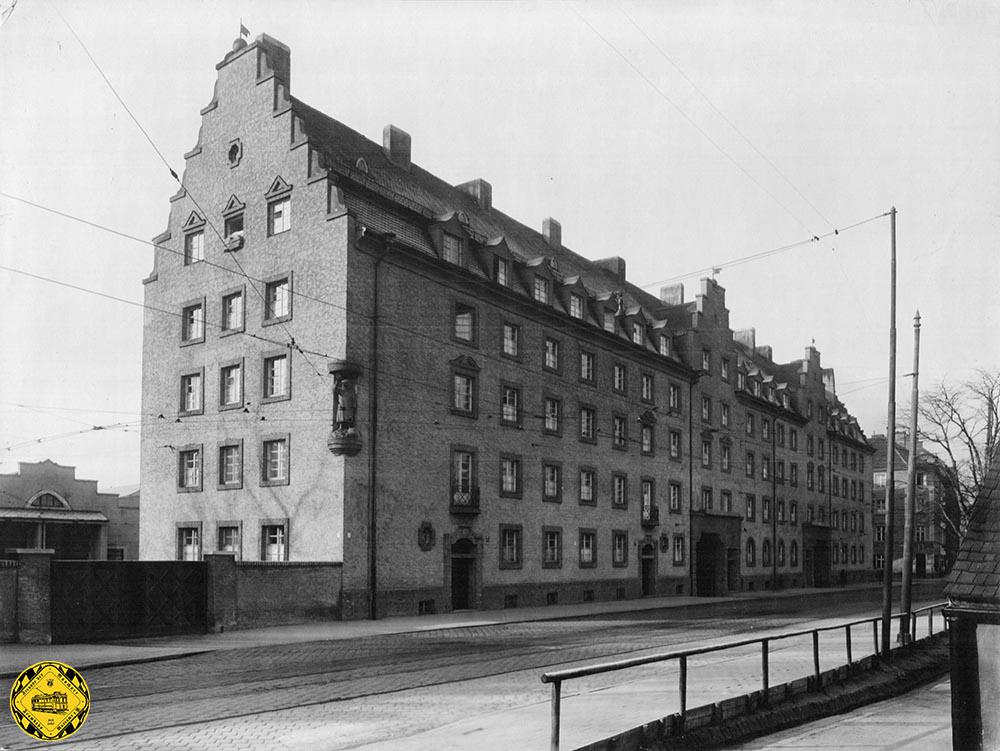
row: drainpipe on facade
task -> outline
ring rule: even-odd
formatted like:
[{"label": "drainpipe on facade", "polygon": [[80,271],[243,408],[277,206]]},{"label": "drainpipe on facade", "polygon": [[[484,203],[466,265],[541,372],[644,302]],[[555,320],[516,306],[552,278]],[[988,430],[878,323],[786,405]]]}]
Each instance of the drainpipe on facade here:
[{"label": "drainpipe on facade", "polygon": [[772,550],[771,554],[772,570],[771,591],[777,590],[777,511],[778,507],[777,490],[777,476],[776,472],[777,462],[776,448],[777,418],[772,422],[771,437],[771,469],[770,467],[772,492],[771,501],[771,533]]},{"label": "drainpipe on facade", "polygon": [[[386,233],[382,238],[382,249],[375,258],[373,268],[373,305],[371,323],[371,335],[370,406],[371,446],[369,456],[369,478],[368,511],[369,524],[368,537],[369,579],[369,616],[372,621],[378,618],[377,603],[377,445],[378,423],[378,369],[379,277],[380,265],[390,251],[394,237],[393,233]],[[363,235],[367,228],[362,228]]]},{"label": "drainpipe on facade", "polygon": [[693,405],[694,386],[699,382],[701,371],[698,371],[689,383],[688,414],[688,445],[689,507],[687,517],[688,557],[689,579],[689,591],[692,596],[696,595],[695,584],[695,562],[694,557],[695,545],[693,539],[693,512],[694,508],[693,499]]}]

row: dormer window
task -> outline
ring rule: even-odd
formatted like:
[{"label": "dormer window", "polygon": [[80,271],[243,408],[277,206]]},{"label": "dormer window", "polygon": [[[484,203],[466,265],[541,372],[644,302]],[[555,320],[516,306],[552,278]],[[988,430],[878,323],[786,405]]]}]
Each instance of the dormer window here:
[{"label": "dormer window", "polygon": [[664,356],[670,356],[670,341],[669,337],[665,335],[661,335],[659,338],[659,353]]},{"label": "dormer window", "polygon": [[738,372],[737,379],[737,385],[738,389],[742,390],[746,390],[746,374],[742,372]]},{"label": "dormer window", "polygon": [[754,396],[761,397],[761,384],[759,380],[754,379],[752,382],[752,391]]},{"label": "dormer window", "polygon": [[569,312],[572,318],[583,319],[584,315],[584,303],[583,298],[579,295],[571,292],[570,299],[570,305]]},{"label": "dormer window", "polygon": [[639,322],[633,322],[632,329],[632,343],[642,346],[645,342],[645,337],[644,326]]},{"label": "dormer window", "polygon": [[456,265],[465,266],[464,257],[464,249],[462,239],[447,232],[443,234],[442,245],[444,260]]},{"label": "dormer window", "polygon": [[536,276],[534,281],[533,294],[535,300],[544,304],[548,304],[550,296],[550,283],[548,279],[540,276]]},{"label": "dormer window", "polygon": [[613,333],[615,332],[615,313],[609,310],[605,310],[603,316],[603,326],[604,330]]},{"label": "dormer window", "polygon": [[509,263],[505,258],[495,257],[494,272],[495,281],[502,286],[509,286]]}]

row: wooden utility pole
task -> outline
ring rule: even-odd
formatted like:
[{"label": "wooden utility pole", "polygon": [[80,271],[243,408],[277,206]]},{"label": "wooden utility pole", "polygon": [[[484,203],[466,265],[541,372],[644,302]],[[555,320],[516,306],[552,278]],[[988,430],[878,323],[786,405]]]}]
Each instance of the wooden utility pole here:
[{"label": "wooden utility pole", "polygon": [[896,210],[893,206],[890,211],[891,237],[890,298],[889,355],[888,425],[887,432],[887,474],[885,494],[886,518],[885,534],[883,584],[883,601],[881,647],[882,658],[886,662],[890,661],[890,641],[892,608],[894,496],[895,422],[896,339]]},{"label": "wooden utility pole", "polygon": [[915,504],[915,490],[917,439],[919,352],[920,316],[917,310],[914,320],[914,345],[912,383],[910,432],[909,437],[904,529],[901,604],[902,617],[899,628],[898,640],[902,645],[911,641],[910,627]]}]

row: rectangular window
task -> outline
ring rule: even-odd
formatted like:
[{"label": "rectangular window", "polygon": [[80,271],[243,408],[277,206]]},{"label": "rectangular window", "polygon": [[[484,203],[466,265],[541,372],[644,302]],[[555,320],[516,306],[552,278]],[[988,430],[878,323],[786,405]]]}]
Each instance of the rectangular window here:
[{"label": "rectangular window", "polygon": [[270,322],[290,317],[291,311],[290,283],[288,277],[266,283],[265,288],[265,322]]},{"label": "rectangular window", "polygon": [[561,566],[562,562],[562,534],[560,529],[550,528],[543,528],[543,568],[556,568]]},{"label": "rectangular window", "polygon": [[244,315],[243,294],[241,291],[225,295],[222,299],[222,329],[223,333],[239,331],[243,330],[244,326]]},{"label": "rectangular window", "polygon": [[543,500],[552,501],[561,501],[561,467],[556,464],[543,464]]},{"label": "rectangular window", "polygon": [[187,343],[199,342],[204,340],[204,324],[205,320],[204,311],[204,305],[200,303],[183,307],[182,314],[182,342]]},{"label": "rectangular window", "polygon": [[583,504],[592,504],[595,499],[595,495],[596,475],[594,470],[590,469],[581,469],[579,473],[579,501]]},{"label": "rectangular window", "polygon": [[185,448],[178,452],[178,464],[179,468],[178,479],[178,489],[192,491],[200,491],[202,487],[202,457],[200,448]]},{"label": "rectangular window", "polygon": [[643,324],[634,321],[632,325],[632,343],[639,345],[643,345],[645,342],[645,328]]},{"label": "rectangular window", "polygon": [[761,480],[768,480],[770,476],[770,457],[763,454],[761,462]]},{"label": "rectangular window", "polygon": [[680,410],[681,402],[681,390],[679,385],[672,383],[668,385],[668,405],[671,410]]},{"label": "rectangular window", "polygon": [[654,438],[653,427],[649,425],[643,425],[641,428],[641,438],[640,442],[641,448],[641,452],[645,455],[652,455],[654,451]]},{"label": "rectangular window", "polygon": [[765,496],[762,499],[762,521],[766,522],[770,521],[771,515],[771,501],[769,497]]},{"label": "rectangular window", "polygon": [[584,303],[583,298],[579,295],[571,292],[570,299],[570,308],[569,310],[571,317],[578,319],[583,319],[584,315]]},{"label": "rectangular window", "polygon": [[615,530],[612,534],[612,560],[613,566],[620,567],[626,566],[628,562],[628,534],[624,531]]},{"label": "rectangular window", "polygon": [[777,445],[783,447],[785,444],[785,429],[784,424],[776,422],[775,424],[776,438]]},{"label": "rectangular window", "polygon": [[669,445],[669,456],[673,459],[679,459],[681,456],[681,434],[679,431],[671,430],[668,435]]},{"label": "rectangular window", "polygon": [[549,397],[544,399],[544,432],[558,434],[561,429],[560,419],[561,415],[561,400]]},{"label": "rectangular window", "polygon": [[729,472],[731,468],[731,446],[723,444],[720,449],[720,467],[722,471]]},{"label": "rectangular window", "polygon": [[797,502],[793,501],[789,505],[789,520],[790,524],[794,525],[798,523],[798,507]]},{"label": "rectangular window", "polygon": [[713,490],[711,487],[703,487],[701,490],[701,508],[706,511],[713,510],[714,505]]},{"label": "rectangular window", "polygon": [[495,261],[494,271],[495,275],[495,281],[502,286],[509,286],[509,262],[505,259],[497,257]]},{"label": "rectangular window", "polygon": [[445,231],[442,238],[442,247],[444,260],[453,264],[464,266],[465,264],[463,243],[462,239]]},{"label": "rectangular window", "polygon": [[746,391],[746,374],[742,372],[738,371],[737,374],[737,389],[742,391]]},{"label": "rectangular window", "polygon": [[516,387],[508,385],[502,385],[502,391],[501,420],[503,424],[517,426],[521,424],[520,389]]},{"label": "rectangular window", "polygon": [[579,560],[581,567],[592,567],[596,565],[596,532],[593,530],[580,530],[579,539]]},{"label": "rectangular window", "polygon": [[726,403],[722,403],[720,406],[720,422],[723,427],[728,427],[730,424],[730,406]]},{"label": "rectangular window", "polygon": [[225,407],[233,407],[242,405],[242,364],[234,364],[225,366],[220,369],[220,406]]},{"label": "rectangular window", "polygon": [[627,492],[627,476],[619,474],[613,474],[613,487],[612,506],[623,507],[627,506],[628,501]]},{"label": "rectangular window", "polygon": [[712,444],[710,440],[703,440],[701,449],[701,466],[704,468],[711,468]]},{"label": "rectangular window", "polygon": [[796,451],[798,448],[798,434],[796,429],[792,428],[789,432],[789,446],[791,450]]},{"label": "rectangular window", "polygon": [[728,381],[730,377],[730,363],[728,359],[721,359],[721,377],[724,381]]},{"label": "rectangular window", "polygon": [[746,476],[752,479],[755,475],[755,458],[753,452],[747,452],[746,457]]},{"label": "rectangular window", "polygon": [[668,508],[671,513],[681,513],[681,487],[679,483],[674,482],[670,482],[668,486]]},{"label": "rectangular window", "polygon": [[747,520],[753,521],[756,517],[756,497],[752,494],[747,494],[745,498],[746,506],[745,515]]},{"label": "rectangular window", "polygon": [[671,352],[670,345],[670,338],[662,334],[659,338],[659,354],[665,356],[669,356]]},{"label": "rectangular window", "polygon": [[789,481],[790,485],[794,487],[798,485],[798,465],[794,463],[789,465]]},{"label": "rectangular window", "polygon": [[720,492],[720,510],[729,513],[733,512],[733,508],[732,495],[731,491],[724,490]]},{"label": "rectangular window", "polygon": [[285,354],[264,358],[264,374],[263,395],[264,399],[276,399],[287,398],[290,394],[290,382],[288,369],[289,357]]},{"label": "rectangular window", "polygon": [[238,235],[242,236],[244,229],[244,216],[242,212],[225,218],[224,226],[224,238],[228,240]]},{"label": "rectangular window", "polygon": [[746,416],[746,435],[753,436],[755,432],[755,428],[754,413],[748,412]]},{"label": "rectangular window", "polygon": [[242,487],[242,460],[240,444],[223,445],[219,448],[218,469],[219,487]]},{"label": "rectangular window", "polygon": [[240,552],[241,545],[240,541],[239,526],[227,525],[218,527],[217,536],[217,552],[224,553],[234,553],[236,561],[240,559]]},{"label": "rectangular window", "polygon": [[560,367],[560,344],[558,340],[546,338],[545,343],[544,364],[545,368],[554,371],[558,371]]},{"label": "rectangular window", "polygon": [[596,440],[595,435],[595,409],[581,406],[579,414],[580,422],[580,440],[592,442]]},{"label": "rectangular window", "polygon": [[200,230],[185,235],[184,248],[184,265],[189,265],[201,262],[205,260],[204,249],[204,232]]},{"label": "rectangular window", "polygon": [[685,560],[685,554],[686,550],[685,539],[684,535],[675,535],[673,539],[672,554],[672,560],[674,565],[683,565]]},{"label": "rectangular window", "polygon": [[701,369],[704,371],[710,371],[711,358],[710,357],[710,350],[702,350],[701,365]]},{"label": "rectangular window", "polygon": [[652,375],[644,372],[641,377],[641,400],[648,402],[653,402],[654,384],[654,380]]},{"label": "rectangular window", "polygon": [[784,483],[785,477],[785,464],[783,460],[777,460],[775,463],[775,473],[776,481],[780,483]]},{"label": "rectangular window", "polygon": [[289,461],[288,442],[287,438],[265,440],[263,444],[263,465],[262,480],[266,483],[287,483],[289,475]]},{"label": "rectangular window", "polygon": [[627,435],[627,423],[625,417],[618,415],[614,415],[612,419],[612,429],[613,447],[619,449],[626,449]]},{"label": "rectangular window", "polygon": [[500,494],[504,496],[520,497],[521,493],[521,462],[520,458],[512,456],[502,456],[501,460],[500,473],[501,477]]},{"label": "rectangular window", "polygon": [[261,561],[287,561],[287,529],[285,524],[266,524],[261,526]]},{"label": "rectangular window", "polygon": [[268,203],[268,234],[271,236],[282,233],[290,229],[290,197],[286,197]]},{"label": "rectangular window", "polygon": [[522,563],[522,528],[519,526],[507,525],[501,525],[500,530],[500,568],[513,568],[520,567]]},{"label": "rectangular window", "polygon": [[549,280],[539,276],[536,276],[534,280],[533,291],[534,300],[547,305],[549,301],[550,287]]},{"label": "rectangular window", "polygon": [[604,330],[613,333],[616,331],[616,317],[614,312],[606,309],[603,313],[603,326]]},{"label": "rectangular window", "polygon": [[503,339],[502,350],[503,354],[512,357],[518,357],[520,353],[520,327],[506,321],[503,325]]},{"label": "rectangular window", "polygon": [[652,508],[655,500],[655,485],[653,480],[647,479],[641,480],[641,500],[643,512],[643,519],[647,519],[651,517],[646,512]]},{"label": "rectangular window", "polygon": [[464,373],[455,373],[452,377],[452,383],[454,390],[454,399],[452,402],[452,408],[454,412],[460,412],[467,415],[475,414],[476,401],[475,403],[476,379],[471,376]]},{"label": "rectangular window", "polygon": [[595,355],[589,352],[580,352],[580,380],[592,383],[594,381],[595,363]]},{"label": "rectangular window", "polygon": [[178,541],[178,560],[187,561],[197,561],[201,560],[201,550],[200,529],[197,527],[179,527],[177,531]]},{"label": "rectangular window", "polygon": [[476,342],[476,312],[473,307],[460,303],[456,303],[454,307],[453,330],[453,337],[457,340],[470,343]]},{"label": "rectangular window", "polygon": [[771,424],[769,419],[763,418],[761,422],[762,437],[765,441],[770,439],[770,434]]},{"label": "rectangular window", "polygon": [[703,395],[701,405],[701,418],[703,422],[711,422],[711,398]]},{"label": "rectangular window", "polygon": [[916,541],[921,542],[927,542],[927,527],[923,525],[917,525],[915,533],[915,537]]},{"label": "rectangular window", "polygon": [[202,412],[203,395],[202,380],[202,376],[200,372],[183,375],[181,378],[181,395],[180,414],[197,414]]},{"label": "rectangular window", "polygon": [[626,377],[626,369],[624,365],[616,362],[613,366],[613,387],[615,391],[622,392],[626,391],[627,384]]}]

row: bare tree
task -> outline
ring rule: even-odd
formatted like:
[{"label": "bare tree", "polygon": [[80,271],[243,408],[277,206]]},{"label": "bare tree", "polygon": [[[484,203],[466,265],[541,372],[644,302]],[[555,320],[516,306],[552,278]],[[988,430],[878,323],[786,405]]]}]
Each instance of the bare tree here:
[{"label": "bare tree", "polygon": [[972,505],[978,495],[990,465],[1000,452],[1000,372],[978,371],[971,379],[957,385],[942,382],[921,398],[919,435],[926,446],[937,455],[957,501],[953,510],[945,509],[944,520],[959,538],[963,538]]}]

